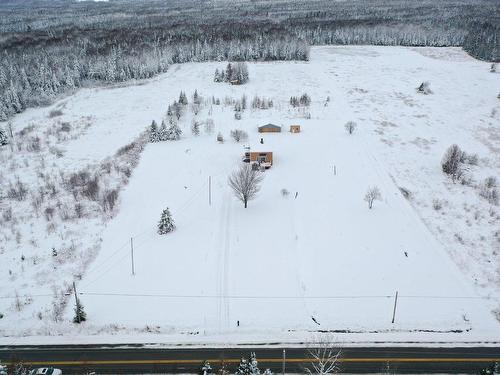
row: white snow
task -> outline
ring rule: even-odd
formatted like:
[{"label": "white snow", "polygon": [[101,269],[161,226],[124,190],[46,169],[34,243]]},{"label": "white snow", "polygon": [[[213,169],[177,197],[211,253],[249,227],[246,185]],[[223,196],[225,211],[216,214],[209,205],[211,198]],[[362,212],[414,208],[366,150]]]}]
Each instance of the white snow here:
[{"label": "white snow", "polygon": [[[87,341],[86,335],[102,334],[113,342],[128,334],[158,333],[157,340],[191,342],[249,342],[263,336],[263,341],[301,339],[318,330],[338,330],[342,340],[447,341],[494,341],[500,339],[493,310],[499,307],[500,292],[499,273],[499,208],[479,197],[476,187],[451,183],[439,168],[445,148],[456,142],[466,152],[479,154],[479,163],[468,172],[476,183],[500,171],[500,102],[497,98],[500,75],[489,73],[488,64],[472,59],[456,48],[358,47],[313,47],[310,62],[250,63],[250,82],[242,87],[212,82],[213,73],[222,63],[195,63],[173,66],[169,72],[141,85],[83,90],[63,101],[65,117],[92,116],[93,124],[83,135],[68,143],[60,165],[84,165],[102,160],[135,137],[154,119],[161,122],[167,107],[183,89],[189,96],[196,90],[206,99],[221,98],[221,106],[206,104],[197,117],[200,122],[212,117],[216,125],[213,134],[191,135],[192,114],[189,110],[179,123],[184,133],[180,141],[149,144],[121,197],[120,211],[112,221],[82,229],[80,236],[101,237],[99,253],[77,284],[89,321],[81,326],[72,326],[72,299],[66,310],[66,322],[55,323],[46,318],[38,320],[35,313],[49,305],[52,297],[36,297],[21,313],[14,310],[11,299],[0,299],[0,331],[5,337],[0,342],[18,342],[16,335],[69,335],[74,340]],[[266,172],[261,192],[246,210],[232,195],[226,177],[239,165],[246,143],[273,152],[273,167]],[[0,295],[52,293],[47,285],[37,285],[29,269],[17,280],[1,278]],[[265,110],[247,108],[238,122],[230,105],[224,106],[224,97],[239,99],[245,93],[249,107],[254,94],[272,99],[275,107]],[[164,208],[169,206],[178,229],[165,236],[156,235],[156,225]],[[310,119],[288,105],[289,98],[306,92],[311,96]],[[15,128],[45,117],[50,109],[35,109],[14,118]],[[378,186],[383,196],[369,211],[363,198],[369,186]],[[234,143],[228,132],[237,127],[250,133],[248,142]],[[283,126],[282,133],[259,134],[256,127],[269,122]],[[423,81],[430,81],[433,95],[418,95],[415,89]],[[7,243],[2,258],[17,256],[20,249]],[[350,120],[357,122],[356,133],[348,136],[343,125]],[[134,238],[135,275],[131,275],[130,238]],[[441,212],[431,208],[434,198],[445,202]],[[396,290],[399,294],[395,323],[391,323]],[[287,132],[290,124],[301,124],[301,134]],[[0,263],[2,277],[8,272],[10,260]],[[208,176],[211,180],[212,204],[208,204]],[[222,145],[215,140],[219,130],[226,138]],[[411,198],[406,200],[399,188],[409,189]],[[71,282],[71,273],[61,276]],[[283,198],[282,188],[291,193]]]}]

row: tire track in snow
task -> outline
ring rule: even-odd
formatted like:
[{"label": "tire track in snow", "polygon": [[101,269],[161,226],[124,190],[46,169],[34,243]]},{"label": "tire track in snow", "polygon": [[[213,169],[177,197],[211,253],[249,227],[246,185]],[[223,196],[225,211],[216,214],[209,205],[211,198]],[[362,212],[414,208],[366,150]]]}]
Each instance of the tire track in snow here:
[{"label": "tire track in snow", "polygon": [[230,327],[229,326],[229,318],[230,314],[229,307],[230,307],[229,300],[227,297],[229,293],[229,285],[230,245],[232,225],[231,219],[232,203],[231,199],[226,195],[227,202],[226,207],[225,217],[224,244],[224,249],[223,280],[222,290],[223,294],[223,301],[225,324],[226,328]]}]

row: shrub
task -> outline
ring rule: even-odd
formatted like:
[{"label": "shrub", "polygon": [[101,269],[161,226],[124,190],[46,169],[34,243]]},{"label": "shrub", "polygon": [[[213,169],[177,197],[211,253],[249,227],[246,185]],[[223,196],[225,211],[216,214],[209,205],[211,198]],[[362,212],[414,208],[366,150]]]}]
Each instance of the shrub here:
[{"label": "shrub", "polygon": [[464,152],[460,149],[458,145],[454,144],[448,148],[443,157],[441,164],[443,172],[451,177],[454,182],[460,178],[463,173],[462,163],[464,159]]},{"label": "shrub", "polygon": [[231,130],[230,134],[233,139],[237,142],[248,139],[248,135],[245,131],[237,129],[233,129],[235,130]]},{"label": "shrub", "polygon": [[370,187],[366,193],[364,199],[368,204],[368,208],[371,209],[372,209],[374,201],[377,200],[381,200],[381,195],[380,191],[378,187],[374,186],[375,187]]},{"label": "shrub", "polygon": [[345,128],[348,133],[348,134],[352,135],[356,129],[357,128],[357,124],[356,123],[352,121],[348,121],[345,125]]}]

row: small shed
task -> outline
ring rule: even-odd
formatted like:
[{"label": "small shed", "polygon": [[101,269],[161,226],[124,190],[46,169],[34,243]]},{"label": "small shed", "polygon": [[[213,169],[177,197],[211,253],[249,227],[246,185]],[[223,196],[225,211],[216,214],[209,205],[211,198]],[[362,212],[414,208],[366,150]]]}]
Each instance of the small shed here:
[{"label": "small shed", "polygon": [[277,132],[281,132],[281,127],[270,123],[267,124],[262,126],[261,125],[258,129],[259,133],[268,133]]},{"label": "small shed", "polygon": [[265,151],[247,151],[244,156],[243,161],[247,163],[253,164],[257,164],[267,169],[271,167],[273,163],[273,152]]},{"label": "small shed", "polygon": [[293,133],[299,133],[301,132],[301,128],[300,125],[290,125],[290,132]]},{"label": "small shed", "polygon": [[233,85],[240,85],[241,83],[239,79],[233,79],[235,80],[230,80],[230,84]]}]

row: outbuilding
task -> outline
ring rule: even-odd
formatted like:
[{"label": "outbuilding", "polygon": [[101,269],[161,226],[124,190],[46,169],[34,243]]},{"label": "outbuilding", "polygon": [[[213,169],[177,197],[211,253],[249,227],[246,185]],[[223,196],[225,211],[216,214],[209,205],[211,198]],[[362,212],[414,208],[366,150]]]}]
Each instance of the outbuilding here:
[{"label": "outbuilding", "polygon": [[262,126],[261,125],[258,129],[259,133],[272,133],[281,132],[281,127],[270,123],[267,124]]},{"label": "outbuilding", "polygon": [[299,133],[301,132],[301,128],[300,125],[290,125],[290,132],[293,133]]}]

